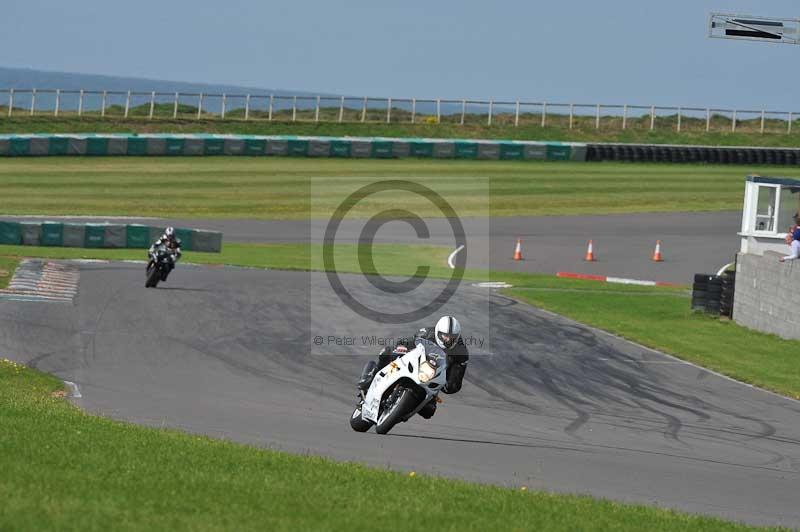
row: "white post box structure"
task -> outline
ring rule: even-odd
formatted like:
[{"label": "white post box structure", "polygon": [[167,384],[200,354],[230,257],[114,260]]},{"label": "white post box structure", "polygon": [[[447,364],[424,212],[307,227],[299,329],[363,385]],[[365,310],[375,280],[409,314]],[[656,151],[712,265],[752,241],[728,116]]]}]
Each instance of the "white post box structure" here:
[{"label": "white post box structure", "polygon": [[752,175],[747,177],[740,236],[741,236],[741,253],[763,255],[765,251],[773,251],[783,254],[788,253],[788,247],[784,240],[789,229],[794,223],[793,216],[800,211],[800,180],[785,178]]}]

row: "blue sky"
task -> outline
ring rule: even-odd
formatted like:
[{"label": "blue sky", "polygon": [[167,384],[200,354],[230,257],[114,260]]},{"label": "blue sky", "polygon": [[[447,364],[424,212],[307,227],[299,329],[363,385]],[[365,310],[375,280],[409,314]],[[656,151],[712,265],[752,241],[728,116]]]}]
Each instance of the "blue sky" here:
[{"label": "blue sky", "polygon": [[699,0],[590,2],[569,0],[472,2],[406,0],[390,4],[376,0],[265,2],[192,0],[138,0],[134,3],[91,0],[5,0],[0,7],[0,46],[4,50],[2,66],[350,94],[401,97],[483,98],[614,103],[714,106],[800,110],[795,88],[800,84],[800,46],[708,39],[706,23],[709,10],[800,18],[800,5],[790,1]]}]

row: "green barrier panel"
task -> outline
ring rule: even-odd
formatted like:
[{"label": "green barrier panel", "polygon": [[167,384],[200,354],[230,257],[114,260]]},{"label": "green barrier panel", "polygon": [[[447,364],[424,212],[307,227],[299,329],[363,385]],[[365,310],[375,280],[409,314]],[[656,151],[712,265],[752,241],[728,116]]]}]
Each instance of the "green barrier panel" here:
[{"label": "green barrier panel", "polygon": [[85,246],[85,226],[82,224],[65,223],[63,227],[63,247],[76,247],[80,248]]},{"label": "green barrier panel", "polygon": [[126,248],[135,248],[144,249],[148,248],[152,242],[150,240],[149,227],[147,226],[135,224],[129,224],[126,228]]},{"label": "green barrier panel", "polygon": [[193,230],[192,242],[193,250],[200,252],[221,252],[222,242],[222,234],[218,232],[207,231],[203,230]]},{"label": "green barrier panel", "polygon": [[147,155],[147,138],[129,137],[127,144],[127,155]]},{"label": "green barrier panel", "polygon": [[105,225],[99,224],[85,224],[85,238],[84,247],[89,248],[100,248],[104,247]]},{"label": "green barrier panel", "polygon": [[523,145],[515,144],[500,144],[500,159],[509,160],[515,160],[524,158],[524,149]]},{"label": "green barrier panel", "polygon": [[308,156],[308,140],[302,140],[290,139],[288,142],[288,155],[293,156]]},{"label": "green barrier panel", "polygon": [[64,224],[59,222],[43,222],[41,228],[41,246],[56,246],[60,247],[63,246],[63,232]]},{"label": "green barrier panel", "polygon": [[332,140],[330,143],[330,157],[351,157],[351,142],[344,140]]},{"label": "green barrier panel", "polygon": [[108,154],[108,138],[96,137],[89,137],[87,140],[86,154],[89,155],[100,156],[104,156]]},{"label": "green barrier panel", "polygon": [[313,139],[309,141],[308,157],[330,157],[330,142],[324,139]]},{"label": "green barrier panel", "polygon": [[410,148],[409,152],[410,156],[414,157],[418,157],[431,158],[433,155],[433,144],[425,142],[413,141],[410,144]]},{"label": "green barrier panel", "polygon": [[407,158],[410,153],[410,147],[407,141],[398,140],[394,140],[392,143],[392,156],[395,158]]},{"label": "green barrier panel", "polygon": [[462,159],[476,159],[478,155],[478,144],[469,142],[455,142],[455,157]]},{"label": "green barrier panel", "polygon": [[127,138],[114,137],[108,138],[107,149],[107,155],[125,155],[127,152]]},{"label": "green barrier panel", "polygon": [[29,150],[29,155],[34,156],[42,156],[49,155],[49,138],[45,137],[33,137],[30,139]]},{"label": "green barrier panel", "polygon": [[0,221],[0,244],[7,245],[20,245],[22,242],[22,234],[20,224],[17,222]]},{"label": "green barrier panel", "polygon": [[548,144],[546,148],[546,156],[547,160],[570,160],[571,156],[571,147],[567,145],[552,145]]},{"label": "green barrier panel", "polygon": [[228,155],[242,155],[244,152],[244,143],[243,139],[239,138],[225,138],[224,143],[223,154]]},{"label": "green barrier panel", "polygon": [[65,137],[51,137],[49,140],[48,155],[66,155],[68,151],[68,139]]},{"label": "green barrier panel", "polygon": [[205,155],[205,139],[201,138],[186,138],[184,142],[183,154],[190,156]]},{"label": "green barrier panel", "polygon": [[372,149],[371,156],[374,158],[393,158],[392,147],[393,143],[390,141],[372,141]]},{"label": "green barrier panel", "polygon": [[244,149],[243,153],[246,155],[264,155],[266,148],[266,139],[245,139],[244,144]]},{"label": "green barrier panel", "polygon": [[166,154],[166,140],[162,137],[147,137],[146,140],[147,149],[146,150],[146,155],[151,156],[162,156]]},{"label": "green barrier panel", "polygon": [[39,246],[41,243],[41,223],[37,222],[21,222],[20,224],[22,235],[22,245]]},{"label": "green barrier panel", "polygon": [[176,228],[175,231],[177,237],[181,242],[181,247],[182,251],[189,251],[193,250],[193,230],[189,229],[180,228]]},{"label": "green barrier panel", "polygon": [[107,248],[126,248],[126,228],[124,225],[108,224],[105,226],[103,246]]},{"label": "green barrier panel", "polygon": [[22,156],[57,155],[211,155],[221,154],[259,156],[266,155],[395,158],[409,157],[475,159],[508,159],[586,160],[586,148],[584,144],[557,142],[545,143],[502,141],[494,142],[465,139],[442,141],[418,138],[392,140],[384,138],[352,139],[348,138],[275,136],[267,138],[245,135],[218,137],[210,135],[172,135],[168,134],[148,136],[88,135],[0,135],[0,155]]},{"label": "green barrier panel", "polygon": [[149,240],[148,247],[162,236],[165,230],[165,227],[159,227],[149,226]]},{"label": "green barrier panel", "polygon": [[10,140],[9,155],[14,156],[25,156],[29,155],[30,149],[30,138],[11,138]]},{"label": "green barrier panel", "polygon": [[205,138],[204,141],[204,153],[207,155],[219,155],[223,154],[224,150],[224,139],[214,138]]},{"label": "green barrier panel", "polygon": [[165,148],[164,155],[183,155],[184,143],[184,139],[180,138],[166,138],[165,141]]}]

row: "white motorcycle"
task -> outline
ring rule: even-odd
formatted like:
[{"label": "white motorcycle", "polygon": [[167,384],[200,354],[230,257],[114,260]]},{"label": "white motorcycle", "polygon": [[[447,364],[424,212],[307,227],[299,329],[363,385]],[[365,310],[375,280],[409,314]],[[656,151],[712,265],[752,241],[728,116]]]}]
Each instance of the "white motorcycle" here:
[{"label": "white motorcycle", "polygon": [[[446,384],[447,357],[443,350],[435,343],[422,339],[416,339],[415,348],[397,357],[383,368],[378,369],[366,393],[359,391],[359,402],[350,418],[350,425],[356,432],[367,432],[374,424],[377,434],[386,434],[398,423],[406,421],[418,413],[427,418],[432,416],[439,393]],[[374,366],[375,362],[371,361],[365,369],[365,373],[369,371],[370,365]]]}]

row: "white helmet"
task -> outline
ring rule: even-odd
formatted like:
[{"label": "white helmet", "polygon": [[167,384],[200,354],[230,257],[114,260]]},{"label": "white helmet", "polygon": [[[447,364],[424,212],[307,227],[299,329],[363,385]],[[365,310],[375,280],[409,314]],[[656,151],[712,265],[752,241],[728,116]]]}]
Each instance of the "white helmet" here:
[{"label": "white helmet", "polygon": [[442,349],[449,349],[453,347],[458,343],[461,333],[461,326],[457,319],[451,316],[444,316],[439,319],[435,327],[435,336],[436,342]]},{"label": "white helmet", "polygon": [[164,232],[164,236],[171,239],[175,237],[175,231],[173,227],[167,227]]}]

